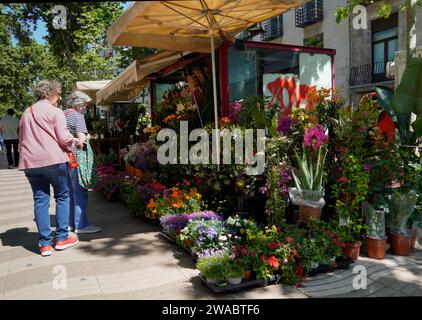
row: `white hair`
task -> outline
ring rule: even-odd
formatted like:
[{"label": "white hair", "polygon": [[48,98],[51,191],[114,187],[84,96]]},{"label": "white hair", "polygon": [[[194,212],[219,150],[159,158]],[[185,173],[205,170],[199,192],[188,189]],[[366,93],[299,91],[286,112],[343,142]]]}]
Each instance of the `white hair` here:
[{"label": "white hair", "polygon": [[67,109],[80,106],[84,104],[84,103],[88,103],[92,101],[92,100],[88,95],[81,91],[75,91],[70,94],[64,99],[63,104],[64,108]]}]

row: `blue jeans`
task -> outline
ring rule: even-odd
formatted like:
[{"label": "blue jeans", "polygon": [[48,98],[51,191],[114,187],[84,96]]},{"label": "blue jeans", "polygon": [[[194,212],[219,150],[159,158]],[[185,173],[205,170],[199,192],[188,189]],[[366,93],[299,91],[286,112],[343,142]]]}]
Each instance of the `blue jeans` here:
[{"label": "blue jeans", "polygon": [[68,172],[68,163],[62,163],[49,166],[24,170],[26,176],[32,188],[34,201],[34,210],[35,218],[39,234],[39,244],[42,246],[50,245],[52,241],[52,236],[49,212],[50,202],[50,185],[53,187],[56,204],[56,241],[62,241],[68,238],[69,209],[69,203]]},{"label": "blue jeans", "polygon": [[70,214],[69,225],[76,229],[82,229],[90,225],[87,216],[88,194],[88,190],[84,188],[79,184],[78,173],[77,169],[70,168],[69,171],[70,180],[69,178],[70,202]]}]

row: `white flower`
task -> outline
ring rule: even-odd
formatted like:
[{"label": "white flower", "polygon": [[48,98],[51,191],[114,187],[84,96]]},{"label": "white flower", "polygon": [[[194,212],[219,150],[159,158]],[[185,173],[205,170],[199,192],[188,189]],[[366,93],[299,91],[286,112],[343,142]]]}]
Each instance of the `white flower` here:
[{"label": "white flower", "polygon": [[219,239],[219,241],[224,241],[222,242],[227,241],[228,238],[225,236],[220,236]]},{"label": "white flower", "polygon": [[232,234],[228,234],[228,238],[231,238],[232,236]]},{"label": "white flower", "polygon": [[241,227],[241,224],[238,222],[236,222],[236,226],[239,227]]}]

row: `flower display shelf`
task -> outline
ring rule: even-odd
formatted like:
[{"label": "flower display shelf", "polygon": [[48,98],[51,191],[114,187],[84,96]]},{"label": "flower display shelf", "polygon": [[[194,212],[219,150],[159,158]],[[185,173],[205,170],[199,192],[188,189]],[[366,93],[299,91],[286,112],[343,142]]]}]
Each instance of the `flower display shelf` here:
[{"label": "flower display shelf", "polygon": [[243,280],[241,284],[237,285],[228,284],[223,286],[211,284],[201,275],[198,275],[202,281],[207,287],[211,291],[218,294],[231,293],[239,292],[240,291],[254,288],[259,287],[265,287],[271,285],[277,284],[280,278],[277,274],[270,279],[264,280],[251,279],[253,280]]}]

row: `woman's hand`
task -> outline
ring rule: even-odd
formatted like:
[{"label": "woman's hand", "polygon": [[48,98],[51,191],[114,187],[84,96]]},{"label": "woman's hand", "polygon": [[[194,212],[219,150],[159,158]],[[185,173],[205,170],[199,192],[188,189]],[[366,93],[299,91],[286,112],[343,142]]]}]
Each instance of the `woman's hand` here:
[{"label": "woman's hand", "polygon": [[83,144],[80,139],[76,138],[73,138],[75,147],[76,147],[80,149],[84,148],[83,147]]}]

